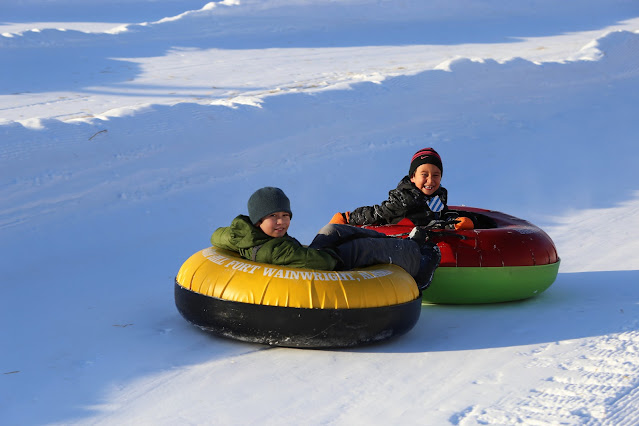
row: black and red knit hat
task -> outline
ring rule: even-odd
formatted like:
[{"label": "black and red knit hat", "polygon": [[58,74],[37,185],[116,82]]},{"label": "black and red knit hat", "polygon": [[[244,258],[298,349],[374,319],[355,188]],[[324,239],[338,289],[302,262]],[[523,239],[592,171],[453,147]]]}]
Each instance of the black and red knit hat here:
[{"label": "black and red knit hat", "polygon": [[411,160],[409,171],[409,177],[412,177],[418,167],[423,164],[432,164],[438,167],[443,174],[443,168],[442,161],[440,156],[434,149],[429,147],[430,148],[424,148],[420,150],[414,154]]}]

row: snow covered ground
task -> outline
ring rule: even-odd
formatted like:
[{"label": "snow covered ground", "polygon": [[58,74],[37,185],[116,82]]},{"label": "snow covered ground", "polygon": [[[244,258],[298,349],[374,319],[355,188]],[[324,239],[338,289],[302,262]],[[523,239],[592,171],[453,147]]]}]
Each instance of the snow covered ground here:
[{"label": "snow covered ground", "polygon": [[[17,0],[0,4],[0,270],[2,274],[0,308],[0,425],[82,424],[345,424],[506,425],[510,424],[631,425],[639,423],[639,143],[639,4],[635,0],[531,1],[239,0],[212,2],[188,0]],[[557,280],[544,294],[523,302],[478,306],[424,305],[417,327],[402,337],[376,345],[344,350],[300,350],[259,346],[213,337],[186,323],[174,307],[172,280],[184,259],[208,245],[211,232],[245,210],[247,196],[263,185],[281,186],[290,197],[295,214],[290,233],[307,244],[335,212],[382,201],[407,170],[411,154],[431,145],[442,154],[451,204],[500,210],[529,220],[545,229],[555,242],[563,262]]]}]

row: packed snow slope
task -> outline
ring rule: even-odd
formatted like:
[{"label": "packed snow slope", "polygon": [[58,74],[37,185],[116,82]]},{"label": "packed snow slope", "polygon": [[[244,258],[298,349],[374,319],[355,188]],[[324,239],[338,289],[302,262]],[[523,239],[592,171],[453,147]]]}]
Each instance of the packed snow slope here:
[{"label": "packed snow slope", "polygon": [[[219,2],[164,0],[17,0],[0,4],[0,269],[3,278],[0,305],[0,425],[83,424],[345,424],[505,425],[509,424],[632,425],[639,423],[639,152],[639,3],[633,0],[531,1],[226,0]],[[246,210],[246,199],[265,184],[281,187],[291,198],[294,215],[290,233],[306,244],[335,212],[381,202],[407,171],[411,154],[425,146],[435,147],[444,159],[443,185],[449,190],[450,204],[500,210],[529,220],[545,229],[556,243],[562,262],[558,279],[545,293],[527,301],[481,306],[424,305],[418,325],[406,335],[381,344],[346,350],[301,350],[254,345],[213,337],[186,323],[174,307],[172,280],[184,259],[208,245],[211,232]]]}]

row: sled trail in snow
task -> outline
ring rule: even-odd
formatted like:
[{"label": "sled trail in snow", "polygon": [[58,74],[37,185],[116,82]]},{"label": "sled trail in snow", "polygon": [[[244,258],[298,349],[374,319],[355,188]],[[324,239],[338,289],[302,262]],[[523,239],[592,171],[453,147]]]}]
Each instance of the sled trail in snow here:
[{"label": "sled trail in snow", "polygon": [[459,425],[482,424],[548,424],[548,419],[553,418],[559,424],[616,425],[635,425],[639,420],[639,416],[634,408],[639,400],[639,378],[636,373],[639,369],[639,331],[633,330],[594,338],[550,343],[520,355],[532,357],[526,368],[550,368],[554,371],[563,371],[547,378],[524,397],[505,397],[490,407],[472,406],[452,416],[451,422]]}]

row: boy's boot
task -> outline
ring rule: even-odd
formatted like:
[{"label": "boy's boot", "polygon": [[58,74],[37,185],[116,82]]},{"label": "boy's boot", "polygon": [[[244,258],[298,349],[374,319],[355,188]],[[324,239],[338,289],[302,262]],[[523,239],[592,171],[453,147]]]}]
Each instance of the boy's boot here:
[{"label": "boy's boot", "polygon": [[425,241],[421,246],[420,249],[422,256],[420,262],[420,267],[416,277],[415,278],[417,285],[420,291],[427,289],[431,282],[436,268],[438,267],[441,260],[441,253],[437,245],[429,241]]}]

